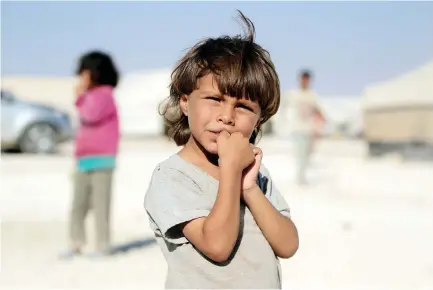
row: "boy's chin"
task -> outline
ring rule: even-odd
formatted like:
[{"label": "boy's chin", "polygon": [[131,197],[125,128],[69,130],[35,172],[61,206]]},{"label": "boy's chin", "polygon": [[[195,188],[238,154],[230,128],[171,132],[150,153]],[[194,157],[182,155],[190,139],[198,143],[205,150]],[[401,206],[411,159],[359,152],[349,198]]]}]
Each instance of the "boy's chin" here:
[{"label": "boy's chin", "polygon": [[204,147],[208,154],[217,155],[218,153],[218,148],[216,143],[212,142],[209,143],[205,145],[207,146],[204,146]]}]

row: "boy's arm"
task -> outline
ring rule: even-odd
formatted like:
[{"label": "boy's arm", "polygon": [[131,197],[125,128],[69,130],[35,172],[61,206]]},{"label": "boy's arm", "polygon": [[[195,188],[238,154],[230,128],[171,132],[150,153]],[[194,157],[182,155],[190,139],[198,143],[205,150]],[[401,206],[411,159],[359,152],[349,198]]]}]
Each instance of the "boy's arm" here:
[{"label": "boy's arm", "polygon": [[255,186],[243,193],[244,200],[251,212],[256,222],[277,256],[281,258],[291,258],[296,252],[299,245],[299,239],[297,229],[291,219],[281,214],[271,203],[259,187],[260,186]]},{"label": "boy's arm", "polygon": [[242,171],[229,167],[222,166],[220,170],[221,173],[217,198],[210,214],[206,217],[199,218],[188,222],[183,226],[183,233],[188,240],[204,254],[216,262],[222,262],[227,260],[232,252],[238,237],[240,221],[240,195]]}]

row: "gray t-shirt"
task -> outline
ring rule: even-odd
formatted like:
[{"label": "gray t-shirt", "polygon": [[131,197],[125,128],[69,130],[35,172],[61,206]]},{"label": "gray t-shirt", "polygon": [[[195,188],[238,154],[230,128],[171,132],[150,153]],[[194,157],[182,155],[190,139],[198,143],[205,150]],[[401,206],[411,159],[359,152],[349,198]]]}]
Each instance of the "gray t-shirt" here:
[{"label": "gray t-shirt", "polygon": [[[281,288],[281,273],[280,264],[278,259],[256,223],[248,207],[241,203],[241,220],[239,237],[233,253],[228,261],[223,263],[217,263],[209,259],[191,244],[176,226],[190,220],[208,216],[216,200],[218,188],[218,181],[193,164],[186,161],[178,155],[173,155],[155,167],[145,199],[144,205],[149,217],[151,227],[154,232],[158,243],[168,264],[168,271],[165,284],[166,288],[176,288],[211,289],[221,288],[230,289],[249,288],[262,289]],[[268,171],[262,165],[258,179],[258,183],[268,199],[283,215],[290,217],[289,207],[270,179]]]}]

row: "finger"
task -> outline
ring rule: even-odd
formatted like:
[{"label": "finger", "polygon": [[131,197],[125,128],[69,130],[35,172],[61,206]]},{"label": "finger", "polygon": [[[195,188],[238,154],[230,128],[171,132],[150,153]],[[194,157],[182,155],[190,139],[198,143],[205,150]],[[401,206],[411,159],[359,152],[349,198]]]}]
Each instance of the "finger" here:
[{"label": "finger", "polygon": [[230,136],[230,134],[226,131],[221,131],[219,134],[217,139],[221,140],[224,139],[228,139]]},{"label": "finger", "polygon": [[256,155],[263,155],[263,154],[262,150],[258,147],[254,147],[253,149],[253,153]]},{"label": "finger", "polygon": [[255,157],[255,161],[259,164],[261,164],[263,157],[263,153],[261,149],[260,148],[256,148],[254,153]]},{"label": "finger", "polygon": [[230,135],[227,131],[224,130],[220,132],[219,136],[227,138],[231,136]]},{"label": "finger", "polygon": [[257,155],[257,151],[255,146],[253,144],[249,144],[250,146],[251,151],[255,157]]}]

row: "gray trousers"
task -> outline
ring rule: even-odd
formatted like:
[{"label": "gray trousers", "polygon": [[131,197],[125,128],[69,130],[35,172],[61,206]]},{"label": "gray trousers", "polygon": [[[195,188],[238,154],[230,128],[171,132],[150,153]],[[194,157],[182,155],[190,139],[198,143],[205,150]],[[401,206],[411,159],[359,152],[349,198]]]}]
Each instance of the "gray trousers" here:
[{"label": "gray trousers", "polygon": [[297,133],[293,135],[294,139],[294,151],[296,163],[296,174],[295,179],[298,184],[306,184],[306,177],[305,179],[306,172],[309,162],[312,150],[314,137],[313,139],[312,134],[304,133]]},{"label": "gray trousers", "polygon": [[96,230],[96,250],[103,251],[108,249],[110,245],[110,213],[111,207],[112,185],[113,170],[97,170],[88,172],[76,172],[74,178],[74,186],[72,206],[70,220],[70,239],[72,248],[80,248],[86,243],[85,224],[85,220],[88,212],[92,207],[94,211]]}]

